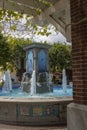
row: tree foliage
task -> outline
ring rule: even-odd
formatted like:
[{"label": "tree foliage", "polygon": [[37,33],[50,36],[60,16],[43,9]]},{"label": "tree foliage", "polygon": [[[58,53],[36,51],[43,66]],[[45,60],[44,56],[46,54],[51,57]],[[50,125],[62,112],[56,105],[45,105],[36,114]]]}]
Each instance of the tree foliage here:
[{"label": "tree foliage", "polygon": [[32,42],[28,39],[23,40],[25,39],[16,39],[15,37],[15,40],[12,36],[8,37],[4,37],[0,32],[0,68],[1,66],[4,70],[8,68],[14,68],[14,66],[18,69],[22,68],[21,67],[21,62],[23,58],[24,61],[25,54],[25,50],[24,52],[23,47],[26,45],[28,45]]},{"label": "tree foliage", "polygon": [[10,47],[11,57],[10,64],[14,65],[12,66],[16,68],[16,71],[20,81],[22,77],[22,75],[26,70],[25,69],[25,65],[24,67],[25,63],[24,65],[26,54],[25,50],[24,49],[23,50],[24,46],[31,44],[31,40],[27,39],[23,39],[17,38],[18,39],[15,38],[14,40],[14,38],[10,36],[8,39],[10,43]]},{"label": "tree foliage", "polygon": [[15,66],[16,64],[17,69],[21,67],[19,66],[18,68],[18,64],[22,65],[20,64],[22,63],[20,63],[22,59],[24,59],[26,54],[25,53],[24,49],[22,48],[25,46],[31,44],[31,40],[27,39],[23,39],[17,38],[14,39],[14,38],[10,36],[8,39],[8,40],[10,43],[9,48],[10,46],[11,58],[10,62],[14,64]]},{"label": "tree foliage", "polygon": [[6,68],[7,63],[10,61],[11,55],[10,46],[8,45],[10,45],[6,38],[0,33],[0,66],[3,66],[3,68]]},{"label": "tree foliage", "polygon": [[66,44],[58,43],[57,43],[53,44],[53,45],[49,51],[50,63],[50,64],[52,71],[56,71],[59,70],[60,71],[64,68],[71,68],[72,62],[71,50],[71,46]]},{"label": "tree foliage", "polygon": [[[44,26],[40,28],[38,28],[38,26],[36,24],[32,23],[32,21],[33,15],[23,14],[23,12],[18,12],[11,10],[7,10],[4,8],[2,9],[0,9],[0,29],[4,31],[2,32],[6,35],[13,34],[15,31],[16,33],[19,37],[25,37],[27,35],[31,35],[31,33],[34,37],[35,34],[40,35],[44,35],[49,36],[51,33],[50,29],[48,32],[49,26],[49,25]],[[50,4],[52,3],[48,2],[47,2],[43,0],[36,0],[39,2],[46,5],[51,6]],[[17,6],[14,4],[18,4],[17,3],[11,0],[8,1],[14,6]],[[39,8],[36,8],[36,12],[38,12],[37,15],[40,15],[41,12]]]}]

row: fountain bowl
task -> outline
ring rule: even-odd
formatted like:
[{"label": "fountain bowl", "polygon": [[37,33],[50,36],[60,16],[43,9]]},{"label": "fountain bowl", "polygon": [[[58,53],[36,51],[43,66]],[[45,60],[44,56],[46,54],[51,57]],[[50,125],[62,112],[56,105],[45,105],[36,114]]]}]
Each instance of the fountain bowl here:
[{"label": "fountain bowl", "polygon": [[[57,125],[66,124],[67,110],[67,106],[71,101],[72,103],[72,96],[58,96],[60,97],[54,96],[56,97],[50,96],[42,96],[42,97],[37,95],[33,96],[27,97],[24,95],[23,97],[19,96],[18,97],[14,96],[3,96],[3,94],[0,98],[0,122],[4,123],[13,124],[28,125],[32,125],[32,126],[36,125],[40,126],[41,125]],[[57,87],[56,85],[55,90],[56,92]],[[22,93],[18,94],[21,95],[21,94]]]}]

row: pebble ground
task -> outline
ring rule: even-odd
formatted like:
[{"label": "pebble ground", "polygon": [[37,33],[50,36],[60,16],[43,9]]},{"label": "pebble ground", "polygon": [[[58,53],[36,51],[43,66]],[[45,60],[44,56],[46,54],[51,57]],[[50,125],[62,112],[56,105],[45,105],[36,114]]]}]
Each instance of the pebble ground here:
[{"label": "pebble ground", "polygon": [[58,126],[39,126],[41,127],[35,126],[24,126],[10,125],[4,124],[0,124],[0,130],[67,130],[67,128],[63,126],[64,127],[60,126],[62,127]]}]

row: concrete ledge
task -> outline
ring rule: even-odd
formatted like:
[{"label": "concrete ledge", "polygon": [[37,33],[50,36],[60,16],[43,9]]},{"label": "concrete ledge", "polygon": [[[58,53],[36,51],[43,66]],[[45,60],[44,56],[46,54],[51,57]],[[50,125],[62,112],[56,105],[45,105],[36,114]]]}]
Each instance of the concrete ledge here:
[{"label": "concrete ledge", "polygon": [[74,103],[70,103],[67,108],[67,129],[70,130],[87,130],[87,106],[85,105],[81,105]]}]

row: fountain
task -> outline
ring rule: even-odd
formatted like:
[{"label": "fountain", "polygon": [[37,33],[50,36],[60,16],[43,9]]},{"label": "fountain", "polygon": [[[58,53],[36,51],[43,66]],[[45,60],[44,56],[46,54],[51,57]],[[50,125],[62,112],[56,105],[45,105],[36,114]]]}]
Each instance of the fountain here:
[{"label": "fountain", "polygon": [[66,72],[64,68],[62,71],[62,85],[64,93],[67,93],[67,83]]},{"label": "fountain", "polygon": [[10,72],[8,69],[5,73],[5,82],[4,83],[2,92],[4,93],[8,93],[12,91],[12,83],[11,79]]},{"label": "fountain", "polygon": [[23,75],[21,83],[21,88],[23,92],[25,92],[30,93],[31,91],[31,74],[27,72],[26,71]]},{"label": "fountain", "polygon": [[[66,108],[68,104],[72,101],[71,92],[72,92],[70,86],[68,90],[67,89],[67,94],[62,91],[62,87],[57,86],[53,86],[53,84],[51,80],[50,70],[49,63],[48,50],[50,47],[50,46],[45,44],[41,44],[35,43],[37,44],[32,44],[24,48],[26,51],[26,71],[23,75],[22,81],[21,83],[21,87],[17,89],[13,90],[11,89],[11,83],[10,81],[9,88],[10,92],[12,90],[12,92],[7,95],[6,93],[6,96],[1,93],[0,94],[1,95],[0,100],[0,122],[7,123],[7,122],[12,124],[13,123],[17,124],[30,125],[54,125],[65,124],[66,122]],[[11,81],[8,77],[7,80]],[[66,92],[65,87],[64,90]],[[9,74],[9,72],[6,73]],[[70,90],[70,94],[69,92]]]},{"label": "fountain", "polygon": [[32,96],[36,95],[36,79],[35,70],[33,70],[31,81],[31,86],[30,95]]}]

